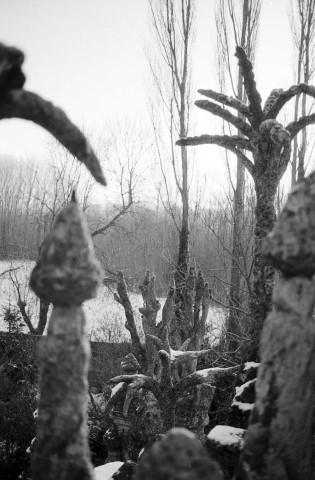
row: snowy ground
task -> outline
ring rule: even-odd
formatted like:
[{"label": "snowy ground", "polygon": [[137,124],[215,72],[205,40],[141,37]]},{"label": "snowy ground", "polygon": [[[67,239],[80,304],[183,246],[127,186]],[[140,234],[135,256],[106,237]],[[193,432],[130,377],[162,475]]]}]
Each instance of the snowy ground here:
[{"label": "snowy ground", "polygon": [[123,464],[123,462],[117,461],[115,462],[107,463],[107,464],[99,466],[94,469],[95,480],[108,480],[112,479],[113,474],[118,471],[118,470]]},{"label": "snowy ground", "polygon": [[[124,326],[125,320],[123,308],[114,300],[113,294],[107,287],[101,286],[98,295],[95,299],[85,302],[84,309],[86,313],[88,334],[92,340],[119,342],[130,341],[130,336]],[[5,330],[6,326],[3,320],[4,310],[9,307],[16,308],[18,299],[17,288],[20,290],[21,299],[26,302],[28,315],[36,323],[38,308],[38,300],[28,287],[28,281],[31,271],[34,266],[34,262],[28,261],[18,261],[0,261],[0,330]],[[209,311],[207,331],[212,341],[217,337],[224,322],[225,316],[224,310],[213,306]],[[136,321],[142,333],[140,314],[138,310],[142,305],[142,299],[140,294],[131,293],[130,297],[134,310]],[[10,275],[9,272],[1,274],[10,269],[15,269]],[[160,299],[162,306],[165,299]]]}]

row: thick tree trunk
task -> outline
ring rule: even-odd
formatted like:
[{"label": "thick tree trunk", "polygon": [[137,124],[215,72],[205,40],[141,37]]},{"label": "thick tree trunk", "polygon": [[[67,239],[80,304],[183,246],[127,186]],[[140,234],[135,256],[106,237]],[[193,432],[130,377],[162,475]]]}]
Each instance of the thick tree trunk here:
[{"label": "thick tree trunk", "polygon": [[272,229],[275,223],[276,217],[274,203],[278,183],[277,176],[266,178],[266,176],[259,175],[255,178],[256,204],[255,214],[256,218],[254,246],[253,273],[253,277],[252,292],[250,304],[250,330],[251,344],[249,347],[247,357],[251,360],[259,360],[259,341],[265,319],[272,308],[272,297],[275,275],[275,271],[274,267],[267,263],[262,253],[262,241]]}]

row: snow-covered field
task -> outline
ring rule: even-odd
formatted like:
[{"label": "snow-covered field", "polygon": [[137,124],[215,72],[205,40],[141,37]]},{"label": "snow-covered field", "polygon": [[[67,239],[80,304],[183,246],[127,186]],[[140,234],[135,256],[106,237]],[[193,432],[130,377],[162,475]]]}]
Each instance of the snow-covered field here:
[{"label": "snow-covered field", "polygon": [[[101,286],[96,298],[89,301],[85,302],[84,307],[87,319],[87,331],[92,340],[120,342],[131,340],[129,333],[124,326],[125,320],[123,307],[113,299],[113,293],[106,286]],[[12,308],[17,308],[18,295],[17,290],[19,288],[22,301],[26,301],[26,310],[35,325],[39,306],[38,300],[28,286],[28,281],[31,271],[35,264],[30,261],[15,261],[0,261],[0,330],[5,330],[6,326],[3,320],[4,310],[9,307]],[[225,315],[223,310],[216,307],[211,307],[209,313],[207,330],[211,339],[214,339],[218,334],[224,322]],[[142,306],[142,298],[140,294],[131,293],[130,297],[134,310],[135,317],[140,333],[142,333],[140,313],[138,309]],[[160,299],[162,306],[165,299]],[[7,271],[13,269],[11,273]]]}]

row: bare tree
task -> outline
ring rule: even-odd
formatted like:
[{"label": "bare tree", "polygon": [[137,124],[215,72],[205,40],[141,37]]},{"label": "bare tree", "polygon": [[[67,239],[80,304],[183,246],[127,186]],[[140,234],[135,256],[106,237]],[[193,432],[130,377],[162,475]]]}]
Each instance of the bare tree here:
[{"label": "bare tree", "polygon": [[[258,345],[263,323],[268,313],[271,309],[272,293],[275,270],[271,265],[267,264],[261,252],[262,240],[273,227],[276,217],[274,204],[277,188],[290,160],[291,146],[291,141],[302,128],[315,122],[315,114],[307,115],[290,123],[284,128],[276,119],[283,106],[291,99],[301,93],[305,93],[315,98],[315,88],[305,84],[294,86],[286,91],[278,90],[273,90],[267,100],[263,109],[261,97],[256,87],[252,65],[242,47],[237,47],[236,54],[244,81],[244,85],[248,101],[248,106],[238,99],[210,90],[199,90],[200,93],[222,104],[233,108],[244,116],[246,120],[239,118],[217,104],[206,100],[196,100],[196,105],[228,122],[239,130],[243,136],[233,135],[204,135],[178,140],[177,145],[183,145],[215,144],[230,150],[241,158],[245,167],[252,177],[255,185],[256,201],[255,218],[256,216],[252,298],[250,303],[251,321],[251,335],[252,341],[248,355],[253,358],[258,357]],[[243,149],[253,156],[253,160],[243,153]]]},{"label": "bare tree", "polygon": [[[123,274],[119,273],[115,300],[124,307],[126,319],[126,327],[130,333],[134,352],[139,360],[143,374],[123,375],[111,379],[111,383],[120,384],[111,397],[106,407],[105,415],[108,415],[111,409],[120,399],[124,398],[123,414],[126,416],[132,400],[139,389],[143,388],[152,392],[156,398],[160,409],[163,425],[163,432],[175,426],[175,418],[176,406],[184,392],[188,389],[194,387],[201,393],[203,383],[209,383],[207,391],[209,399],[203,399],[210,404],[215,390],[214,386],[218,378],[227,377],[237,370],[237,366],[226,368],[213,368],[205,369],[200,372],[196,371],[196,363],[198,358],[207,354],[211,350],[200,350],[200,344],[195,343],[195,348],[189,351],[191,340],[187,340],[177,351],[172,349],[169,342],[169,327],[176,310],[174,286],[171,286],[162,310],[162,320],[157,324],[157,316],[162,304],[156,299],[155,287],[155,277],[148,271],[140,288],[143,300],[143,306],[139,310],[142,316],[142,322],[145,335],[145,344],[141,343],[135,322],[134,315]],[[192,271],[185,284],[185,290],[186,304],[191,308],[191,317],[196,331],[194,340],[198,340],[197,335],[204,327],[210,304],[211,296],[209,286],[205,283],[201,272],[200,272],[195,286]],[[201,422],[195,422],[199,434],[202,435],[204,426],[204,417]],[[201,407],[200,395],[195,394],[193,405]],[[188,363],[192,368],[184,371],[182,367]],[[193,299],[192,292],[195,287],[196,294]],[[201,416],[200,407],[197,416]],[[207,416],[207,407],[204,412]]]},{"label": "bare tree", "polygon": [[100,235],[104,235],[110,228],[117,227],[121,224],[122,218],[128,213],[133,213],[132,209],[139,200],[140,185],[145,181],[145,174],[139,172],[144,170],[144,158],[148,148],[148,137],[147,133],[140,124],[127,122],[108,125],[107,131],[109,132],[105,154],[112,178],[112,183],[113,189],[111,202],[112,206],[112,210],[109,217],[105,222],[101,219],[97,220],[90,225],[92,238]]},{"label": "bare tree", "polygon": [[[302,83],[309,84],[314,75],[315,67],[313,56],[315,44],[314,42],[315,28],[315,0],[291,0],[291,25],[294,42],[295,52],[297,57],[296,70],[296,83]],[[307,131],[304,127],[300,133],[293,140],[291,184],[294,185],[295,181],[304,178],[305,172],[305,163],[308,144]],[[299,115],[305,116],[310,108],[306,93],[302,93],[301,95],[297,95],[295,99],[294,114],[294,121],[298,120]]]},{"label": "bare tree", "polygon": [[[241,101],[245,101],[246,97],[243,86],[242,76],[240,67],[235,80],[231,59],[231,35],[233,39],[234,46],[239,45],[244,49],[249,59],[253,61],[254,57],[261,5],[261,0],[243,0],[236,4],[230,0],[220,0],[216,17],[216,23],[218,39],[218,70],[221,89],[227,83],[224,78],[228,77],[234,96]],[[233,223],[233,239],[232,250],[229,301],[229,314],[227,328],[229,347],[230,351],[236,351],[240,334],[240,323],[241,291],[241,282],[243,258],[243,248],[241,244],[241,233],[243,226],[244,193],[245,177],[245,168],[242,160],[238,155],[237,160],[236,183],[234,190]],[[238,111],[238,118],[244,119],[243,115]],[[241,138],[242,132],[238,129],[237,133]]]},{"label": "bare tree", "polygon": [[[180,152],[180,161],[173,146],[175,137],[183,138],[187,137],[191,101],[190,90],[191,65],[190,54],[194,36],[194,0],[150,0],[150,9],[153,26],[159,48],[159,60],[156,64],[151,56],[150,64],[156,87],[166,120],[170,145],[168,152],[177,189],[180,195],[182,208],[180,224],[177,225],[179,240],[179,245],[175,277],[176,295],[177,303],[183,300],[182,290],[189,267],[189,189],[188,166],[188,155],[186,147],[182,146]],[[177,329],[180,337],[176,340],[179,345],[187,338],[187,329],[185,323],[185,313],[178,320]],[[168,193],[168,184],[163,164],[163,154],[159,138],[157,138],[157,146],[165,187]],[[172,216],[176,223],[172,208],[169,208]],[[160,72],[162,67],[163,77]]]}]

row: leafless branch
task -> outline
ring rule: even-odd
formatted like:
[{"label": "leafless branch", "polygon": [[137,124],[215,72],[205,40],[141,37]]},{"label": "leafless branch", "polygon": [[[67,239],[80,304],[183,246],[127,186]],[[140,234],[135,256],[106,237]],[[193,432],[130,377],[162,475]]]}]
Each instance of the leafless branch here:
[{"label": "leafless branch", "polygon": [[95,179],[102,185],[106,185],[106,181],[104,177],[98,160],[87,140],[77,127],[71,122],[63,111],[59,108],[35,94],[24,90],[10,90],[5,95],[1,95],[0,100],[0,119],[18,118],[31,121],[46,129],[50,133],[74,156],[85,165]]},{"label": "leafless branch", "polygon": [[299,120],[291,122],[285,127],[290,133],[291,134],[291,138],[294,138],[303,128],[307,126],[315,123],[315,114],[311,114],[303,117],[300,117]]},{"label": "leafless branch", "polygon": [[253,163],[242,153],[240,149],[247,149],[251,151],[252,147],[249,142],[249,141],[244,138],[238,136],[218,135],[210,135],[204,134],[200,136],[190,137],[176,141],[176,145],[182,145],[193,146],[207,144],[215,144],[222,147],[226,148],[231,151],[239,157],[242,161],[245,167],[253,177],[255,171]]},{"label": "leafless branch", "polygon": [[241,70],[242,75],[244,79],[244,85],[247,96],[249,103],[249,107],[252,117],[250,120],[254,128],[258,128],[263,118],[263,114],[261,106],[261,97],[256,87],[252,64],[248,58],[245,52],[241,47],[237,46],[235,55],[238,59],[238,63]]},{"label": "leafless branch", "polygon": [[249,111],[249,107],[241,101],[233,97],[226,95],[225,94],[216,92],[210,89],[207,90],[203,89],[199,89],[198,92],[199,93],[218,102],[222,103],[222,104],[235,109],[240,113],[246,117],[249,117],[250,113]]},{"label": "leafless branch", "polygon": [[196,106],[213,114],[232,124],[235,127],[244,135],[250,138],[255,138],[257,135],[251,126],[239,117],[233,115],[227,110],[212,102],[205,100],[197,100],[195,103]]}]

